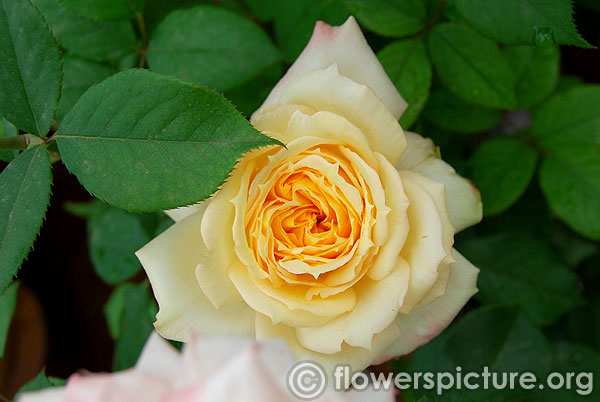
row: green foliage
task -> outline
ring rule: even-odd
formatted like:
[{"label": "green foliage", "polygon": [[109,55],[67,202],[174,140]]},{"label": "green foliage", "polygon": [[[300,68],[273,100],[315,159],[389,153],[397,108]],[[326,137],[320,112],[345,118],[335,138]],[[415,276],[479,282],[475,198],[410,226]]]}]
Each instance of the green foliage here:
[{"label": "green foliage", "polygon": [[47,376],[44,368],[38,375],[25,384],[19,391],[15,396],[14,400],[18,401],[22,393],[36,391],[51,387],[59,387],[65,385],[65,380],[51,376]]},{"label": "green foliage", "polygon": [[95,21],[78,15],[60,6],[57,0],[31,0],[42,14],[60,45],[71,53],[85,58],[97,61],[116,60],[130,53],[135,49],[137,41],[132,27],[129,21],[121,21],[109,22]]},{"label": "green foliage", "polygon": [[464,101],[445,88],[437,88],[432,93],[426,107],[425,115],[427,120],[440,127],[452,131],[466,133],[475,133],[485,131],[497,125],[501,119],[501,115],[499,111]]},{"label": "green foliage", "polygon": [[136,15],[141,13],[145,6],[146,0],[87,0],[83,1],[77,0],[57,0],[61,5],[70,11],[84,17],[96,20],[117,20],[135,18]]},{"label": "green foliage", "polygon": [[385,70],[388,75],[409,106],[400,119],[400,123],[403,128],[410,128],[418,117],[426,103],[428,98],[432,79],[432,68],[427,55],[424,43],[417,38],[394,41],[381,50],[377,55]]},{"label": "green foliage", "polygon": [[454,0],[455,5],[463,16],[479,31],[492,39],[511,45],[530,45],[551,46],[555,43],[573,45],[584,47],[591,47],[577,32],[572,19],[572,0],[556,0],[552,1],[542,0]]},{"label": "green foliage", "polygon": [[15,310],[17,298],[17,294],[19,286],[19,282],[14,282],[5,290],[3,294],[0,294],[0,360],[4,355],[5,345],[12,317]]},{"label": "green foliage", "polygon": [[1,0],[0,5],[0,114],[18,127],[30,133],[45,137],[52,123],[59,99],[62,76],[62,69],[59,50],[53,37],[37,9],[27,0]]},{"label": "green foliage", "polygon": [[355,15],[359,22],[371,31],[384,36],[398,37],[402,37],[415,34],[425,29],[427,20],[427,16],[425,4],[422,0],[406,0],[402,1],[386,0],[344,0],[349,10]]},{"label": "green foliage", "polygon": [[457,95],[468,101],[484,106],[500,108],[514,108],[517,104],[512,74],[506,61],[496,43],[480,35],[475,31],[468,27],[451,23],[444,23],[436,26],[429,35],[428,45],[432,60],[440,79],[444,85]]},{"label": "green foliage", "polygon": [[23,152],[6,167],[0,175],[0,295],[7,288],[30,249],[38,233],[44,217],[49,198],[51,183],[51,169],[48,154],[44,146],[36,146]]},{"label": "green foliage", "polygon": [[508,138],[497,138],[486,142],[474,152],[470,161],[473,172],[470,176],[480,190],[484,208],[484,215],[496,214],[503,211],[511,205],[523,194],[534,174],[537,160],[537,153],[516,139]]},{"label": "green foliage", "polygon": [[[0,138],[16,137],[18,133],[18,129],[8,121],[0,117]],[[5,149],[7,150],[0,150],[0,160],[7,162],[12,161],[19,153],[15,150],[11,150]]]},{"label": "green foliage", "polygon": [[198,6],[191,9],[174,11],[161,22],[155,31],[150,42],[148,52],[148,63],[151,69],[157,72],[165,73],[222,91],[241,85],[280,59],[280,54],[265,33],[254,23],[236,14],[219,8],[206,6]]},{"label": "green foliage", "polygon": [[516,91],[519,109],[529,108],[538,104],[550,95],[558,83],[560,62],[560,54],[557,47],[550,47],[516,46],[514,47],[505,47],[503,51],[514,74],[516,85]]},{"label": "green foliage", "polygon": [[573,273],[564,265],[548,245],[532,236],[516,233],[500,233],[490,236],[480,236],[460,243],[456,246],[470,261],[481,269],[478,281],[479,293],[475,296],[487,305],[519,305],[532,321],[538,324],[547,324],[553,322],[563,313],[579,304],[581,300]]},{"label": "green foliage", "polygon": [[66,165],[92,194],[120,208],[135,211],[157,211],[194,203],[211,195],[224,180],[236,161],[245,151],[277,142],[255,131],[229,103],[226,99],[214,92],[168,77],[142,70],[129,70],[115,75],[87,91],[65,118],[57,136],[60,153]]}]

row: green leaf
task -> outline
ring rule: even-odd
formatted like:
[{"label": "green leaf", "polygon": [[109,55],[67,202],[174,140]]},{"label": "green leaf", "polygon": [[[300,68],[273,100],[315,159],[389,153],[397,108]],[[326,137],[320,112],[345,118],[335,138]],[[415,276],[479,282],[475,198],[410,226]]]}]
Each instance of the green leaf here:
[{"label": "green leaf", "polygon": [[518,46],[516,47],[507,47],[503,49],[504,53],[514,74],[516,85],[516,91],[518,102],[518,108],[523,109],[530,108],[538,104],[546,98],[552,93],[558,82],[560,65],[560,53],[558,47],[548,47],[544,48],[531,46]]},{"label": "green leaf", "polygon": [[344,0],[344,2],[352,13],[358,20],[363,25],[371,31],[384,36],[401,37],[412,35],[418,33],[426,28],[427,18],[426,6],[422,0],[405,0],[401,1],[393,0]]},{"label": "green leaf", "polygon": [[119,20],[135,18],[137,14],[141,13],[145,6],[146,0],[87,0],[83,1],[79,0],[57,0],[63,7],[76,14],[94,20]]},{"label": "green leaf", "polygon": [[7,337],[10,326],[11,320],[15,310],[17,298],[17,294],[19,286],[19,282],[13,282],[0,296],[0,360],[4,355],[4,351]]},{"label": "green leaf", "polygon": [[558,340],[574,342],[585,345],[600,351],[600,294],[596,293],[586,298],[586,303],[579,307],[570,311],[551,327],[547,330],[553,338]]},{"label": "green leaf", "polygon": [[102,280],[109,284],[115,284],[130,278],[140,271],[141,266],[134,253],[151,240],[141,223],[136,216],[115,208],[106,208],[104,211],[88,220],[88,238],[90,255],[95,271]]},{"label": "green leaf", "polygon": [[533,114],[533,125],[527,135],[536,140],[541,140],[542,144],[554,142],[558,140],[571,143],[587,144],[591,143],[600,144],[600,85],[582,85],[554,95]]},{"label": "green leaf", "polygon": [[583,145],[566,143],[560,140],[553,143],[549,141],[543,142],[546,153],[541,165],[539,175],[539,183],[553,212],[575,231],[585,236],[600,241],[600,144]]},{"label": "green leaf", "polygon": [[345,22],[350,14],[343,2],[345,0],[296,0],[292,1],[277,1],[273,8],[272,13],[274,17],[274,24],[275,36],[280,47],[284,52],[286,61],[292,63],[298,56],[307,44],[315,27],[315,23],[320,20],[332,25],[340,25]]},{"label": "green leaf", "polygon": [[127,70],[111,77],[88,90],[66,116],[56,136],[62,159],[68,168],[93,195],[113,205],[131,211],[158,211],[191,204],[210,196],[225,179],[240,156],[251,149],[278,143],[254,129],[225,98],[213,91],[145,70]]},{"label": "green leaf", "polygon": [[412,126],[424,107],[429,95],[432,78],[432,67],[427,55],[424,43],[419,39],[408,39],[393,42],[377,53],[377,56],[388,75],[409,106],[400,119],[401,126],[406,129]]},{"label": "green leaf", "polygon": [[479,293],[475,296],[485,304],[494,305],[520,305],[531,320],[538,324],[547,324],[556,320],[560,315],[579,304],[581,300],[574,275],[561,261],[549,246],[532,236],[514,233],[503,233],[485,237],[476,237],[460,243],[457,247],[471,262],[481,269],[478,282]]},{"label": "green leaf", "polygon": [[535,171],[537,160],[537,153],[518,140],[510,138],[496,138],[482,144],[471,157],[470,162],[472,172],[470,176],[473,180],[481,193],[484,215],[492,215],[502,212],[519,199],[524,192],[532,178]]},{"label": "green leaf", "polygon": [[53,387],[57,387],[64,386],[66,380],[46,375],[45,368],[43,368],[41,372],[34,378],[32,379],[23,386],[14,397],[14,401],[18,401],[22,393],[38,391],[46,388]]},{"label": "green leaf", "polygon": [[278,63],[270,67],[261,75],[252,79],[248,82],[238,87],[229,90],[224,93],[225,97],[231,100],[238,110],[246,116],[250,116],[264,101],[272,89],[283,75],[283,67]]},{"label": "green leaf", "polygon": [[110,66],[97,63],[72,56],[66,56],[64,62],[64,73],[62,93],[57,112],[56,120],[62,120],[67,113],[75,104],[80,97],[89,87],[102,81],[117,72],[115,68]]},{"label": "green leaf", "polygon": [[[567,342],[558,342],[553,345],[554,349],[552,365],[553,372],[560,373],[564,379],[570,377],[568,373],[572,373],[569,390],[566,385],[567,381],[565,379],[565,385],[558,389],[553,389],[546,387],[535,395],[534,402],[566,402],[587,401],[596,400],[600,394],[600,378],[597,373],[600,373],[600,353],[596,350],[591,349],[587,347]],[[553,378],[554,384],[558,384],[559,379]]]},{"label": "green leaf", "polygon": [[551,45],[555,43],[585,47],[592,47],[578,34],[572,18],[573,11],[571,0],[504,0],[500,2],[496,0],[455,0],[454,3],[462,15],[479,31],[492,39],[511,45]]},{"label": "green leaf", "polygon": [[43,18],[29,0],[0,0],[0,113],[8,120],[23,130],[39,136],[45,136],[51,127],[59,100],[62,75],[62,69],[59,49]]},{"label": "green leaf", "polygon": [[222,91],[241,85],[271,65],[279,61],[281,57],[278,51],[264,32],[253,22],[227,10],[209,6],[198,6],[188,10],[177,10],[168,15],[155,30],[150,41],[147,56],[148,64],[152,70],[176,76],[185,80]]},{"label": "green leaf", "polygon": [[428,45],[433,63],[443,84],[458,96],[470,102],[494,108],[515,108],[517,104],[512,74],[506,61],[496,43],[480,35],[475,31],[468,27],[451,23],[444,23],[436,26],[429,35]]},{"label": "green leaf", "polygon": [[114,340],[118,340],[120,336],[121,326],[121,319],[126,306],[125,303],[125,294],[135,288],[135,284],[127,282],[116,287],[111,294],[103,309],[109,332],[111,336]]},{"label": "green leaf", "polygon": [[117,339],[113,365],[114,371],[130,368],[135,364],[144,345],[153,328],[153,324],[157,310],[156,304],[152,297],[147,282],[127,287],[123,292],[123,308],[120,319],[120,326]]},{"label": "green leaf", "polygon": [[440,87],[434,90],[431,94],[424,111],[425,118],[439,127],[456,132],[467,133],[473,133],[482,132],[490,129],[500,123],[501,117],[500,111],[467,102],[458,97],[448,90]]},{"label": "green leaf", "polygon": [[51,170],[49,158],[45,146],[37,146],[23,152],[6,167],[0,175],[0,295],[7,288],[33,243],[41,226],[49,200],[51,181]]},{"label": "green leaf", "polygon": [[559,80],[555,89],[555,93],[564,92],[572,89],[577,87],[585,85],[583,79],[577,76],[562,74],[564,75],[560,75]]},{"label": "green leaf", "polygon": [[[0,138],[15,137],[18,133],[18,129],[8,121],[0,117]],[[12,161],[19,153],[15,150],[0,150],[0,160],[7,162]]]},{"label": "green leaf", "polygon": [[137,41],[130,21],[104,22],[95,21],[80,16],[65,9],[58,4],[56,0],[32,0],[43,15],[60,45],[74,55],[97,61],[117,60],[135,50]]}]

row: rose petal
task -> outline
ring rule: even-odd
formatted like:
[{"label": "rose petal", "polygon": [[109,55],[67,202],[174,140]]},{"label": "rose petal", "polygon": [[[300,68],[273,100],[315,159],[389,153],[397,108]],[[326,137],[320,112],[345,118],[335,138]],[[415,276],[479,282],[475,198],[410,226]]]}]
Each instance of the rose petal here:
[{"label": "rose petal", "polygon": [[273,89],[259,110],[268,105],[278,102],[282,93],[287,86],[296,81],[298,77],[309,71],[326,68],[332,64],[337,64],[342,74],[356,82],[370,87],[383,102],[397,120],[407,107],[407,103],[402,98],[384,70],[382,66],[365,39],[354,17],[350,17],[342,26],[333,27],[321,21],[318,21],[308,45],[283,77]]},{"label": "rose petal", "polygon": [[177,208],[163,211],[175,222],[179,221],[192,214],[199,211],[205,211],[206,207],[210,201],[209,199],[198,203],[187,206]]},{"label": "rose petal", "polygon": [[480,194],[476,187],[469,180],[458,175],[452,167],[438,157],[436,148],[431,140],[414,133],[405,132],[409,146],[396,166],[400,170],[412,170],[422,175],[445,184],[446,188],[446,197],[450,219],[457,233],[458,232],[481,221],[482,217],[482,204]]},{"label": "rose petal", "polygon": [[203,216],[201,210],[178,222],[142,248],[136,254],[147,273],[160,308],[155,325],[159,333],[168,338],[183,341],[190,330],[204,333],[225,334],[244,336],[253,336],[254,313],[246,304],[240,303],[221,308],[217,310],[200,289],[194,273],[197,265],[208,254],[200,233],[200,226]]}]

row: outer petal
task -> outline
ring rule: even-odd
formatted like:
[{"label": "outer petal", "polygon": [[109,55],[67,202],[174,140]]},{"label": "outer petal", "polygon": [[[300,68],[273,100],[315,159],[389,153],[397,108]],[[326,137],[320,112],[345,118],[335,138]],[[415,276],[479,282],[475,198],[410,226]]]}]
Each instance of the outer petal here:
[{"label": "outer petal", "polygon": [[261,314],[257,314],[256,319],[256,338],[261,339],[284,338],[298,359],[307,359],[315,361],[322,365],[326,373],[330,375],[333,373],[335,365],[346,364],[350,365],[353,371],[359,371],[364,369],[370,365],[384,351],[397,340],[400,335],[400,331],[394,323],[382,332],[373,337],[371,350],[358,347],[354,347],[344,344],[341,352],[333,354],[325,354],[316,352],[303,347],[298,341],[296,337],[295,329],[281,324],[273,325],[268,317]]},{"label": "outer petal", "polygon": [[254,312],[244,303],[234,304],[217,310],[203,293],[195,277],[196,266],[208,254],[200,233],[200,227],[203,212],[199,211],[178,222],[142,248],[136,254],[147,273],[160,308],[155,325],[159,333],[170,339],[184,340],[188,332],[193,331],[204,333],[224,334],[242,336],[253,336]]},{"label": "outer petal", "polygon": [[58,388],[50,388],[39,391],[25,393],[20,396],[17,402],[65,402],[66,390],[62,387]]},{"label": "outer petal", "polygon": [[179,372],[179,366],[182,362],[178,351],[165,340],[156,332],[152,332],[145,345],[135,367],[140,371],[155,375],[158,377],[172,381],[176,379]]},{"label": "outer petal", "polygon": [[211,200],[207,199],[198,203],[186,206],[164,211],[170,218],[176,222],[181,220],[190,215],[196,212],[205,210],[210,201]]},{"label": "outer petal", "polygon": [[395,321],[400,331],[400,335],[397,341],[383,353],[377,361],[382,362],[397,356],[404,355],[425,344],[447,327],[465,304],[477,291],[476,283],[479,269],[474,266],[457,251],[453,249],[453,256],[457,261],[451,265],[451,272],[446,294],[425,307],[413,311],[409,314],[400,314]]},{"label": "outer petal", "polygon": [[389,78],[364,37],[356,21],[352,16],[342,26],[333,27],[321,21],[317,22],[311,38],[307,46],[285,75],[273,89],[261,107],[279,102],[281,94],[286,87],[300,76],[306,72],[325,68],[333,64],[337,64],[342,74],[356,82],[370,87],[384,103],[397,120],[407,107],[407,103],[402,98]]},{"label": "outer petal", "polygon": [[320,111],[327,111],[341,115],[362,131],[368,139],[372,150],[382,153],[391,163],[396,164],[407,145],[403,131],[396,119],[371,89],[340,74],[337,65],[334,64],[325,69],[310,71],[300,76],[283,90],[279,100],[283,103],[305,105],[312,109]]},{"label": "outer petal", "polygon": [[431,140],[414,133],[405,132],[409,146],[396,166],[400,170],[412,170],[422,175],[445,184],[446,188],[446,197],[450,219],[457,232],[481,221],[482,217],[482,204],[480,194],[476,187],[468,180],[458,175],[452,167],[439,158],[436,148]]}]

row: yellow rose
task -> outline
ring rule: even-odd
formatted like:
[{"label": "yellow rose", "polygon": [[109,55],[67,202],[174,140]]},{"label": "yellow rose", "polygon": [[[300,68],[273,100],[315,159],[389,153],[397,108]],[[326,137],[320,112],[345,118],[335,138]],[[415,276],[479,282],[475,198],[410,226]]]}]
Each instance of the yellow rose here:
[{"label": "yellow rose", "polygon": [[481,204],[478,191],[437,156],[433,142],[414,133],[404,133],[397,121],[406,105],[368,45],[353,17],[338,28],[319,22],[306,49],[251,118],[254,127],[286,144],[252,151],[243,157],[223,187],[209,201],[168,212],[178,223],[136,253],[148,275],[160,308],[155,326],[164,337],[182,341],[190,331],[261,339],[284,337],[298,357],[309,358],[329,367],[345,362],[357,371],[375,362],[410,352],[441,332],[476,291],[477,269],[452,248],[454,233],[481,220]]}]

